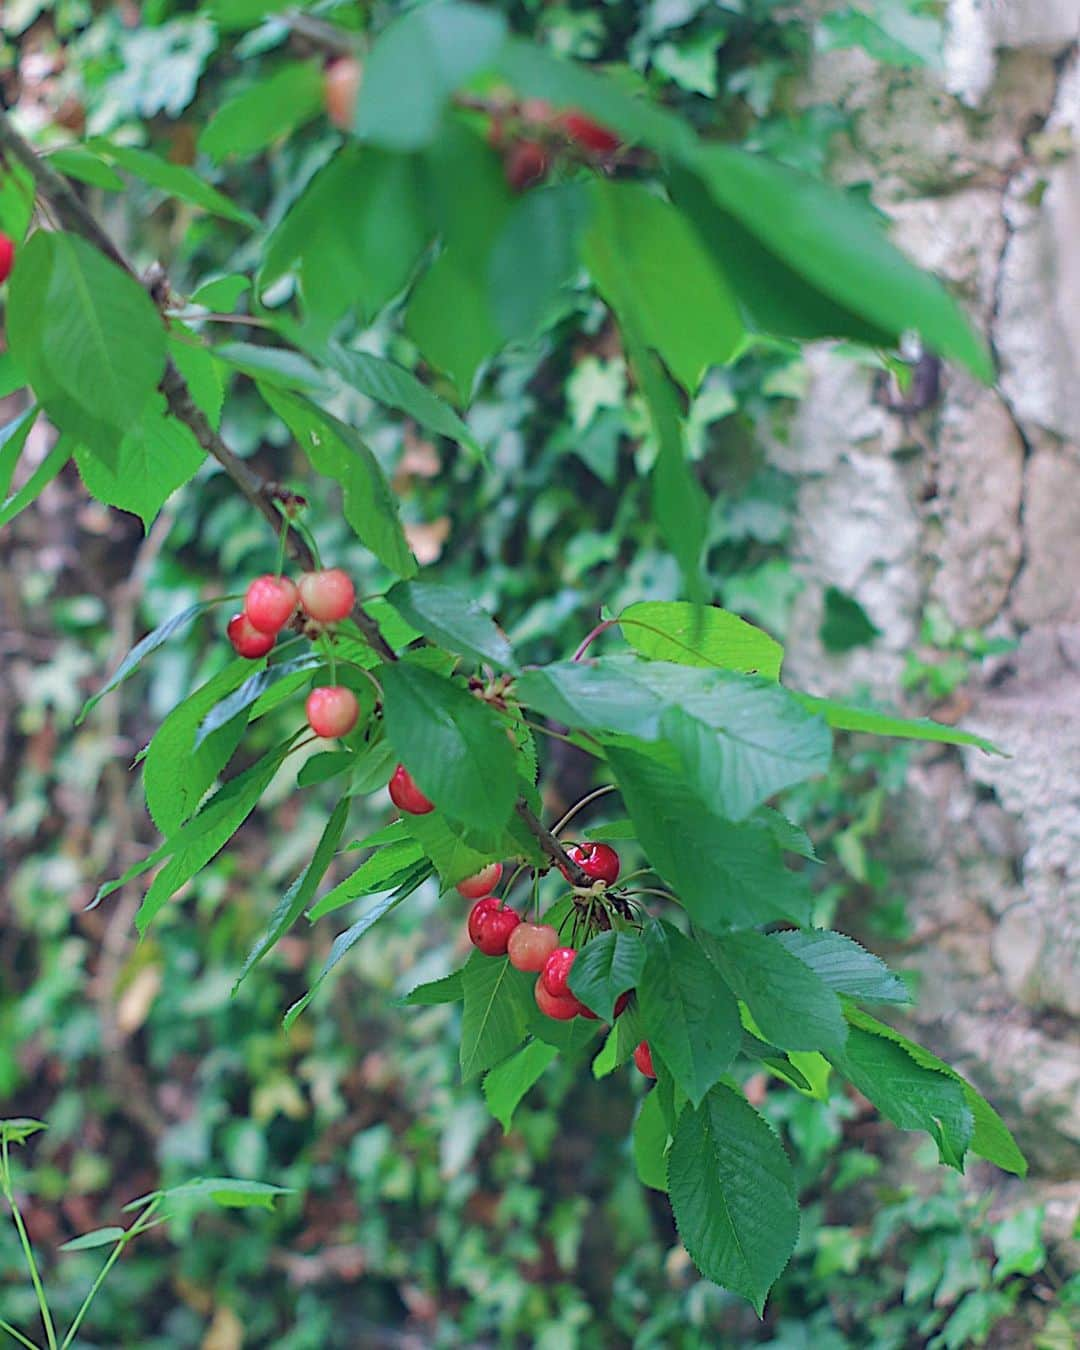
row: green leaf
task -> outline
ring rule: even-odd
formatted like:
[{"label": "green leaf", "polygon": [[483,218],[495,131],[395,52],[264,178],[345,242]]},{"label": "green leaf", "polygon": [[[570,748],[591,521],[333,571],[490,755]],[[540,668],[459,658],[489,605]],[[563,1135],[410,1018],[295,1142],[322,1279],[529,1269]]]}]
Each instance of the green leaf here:
[{"label": "green leaf", "polygon": [[398,582],[384,597],[404,618],[424,635],[452,651],[481,663],[488,662],[500,669],[515,672],[519,669],[509,642],[492,618],[473,597],[441,582]]},{"label": "green leaf", "polygon": [[424,856],[422,848],[413,839],[404,839],[380,847],[361,863],[352,873],[319,899],[307,916],[312,923],[360,897],[387,891],[399,884]]},{"label": "green leaf", "polygon": [[599,1080],[630,1060],[636,1046],[643,1037],[639,1013],[635,1003],[632,999],[630,1005],[622,1012],[609,1031],[603,1047],[593,1060],[592,1069],[593,1077]]},{"label": "green leaf", "polygon": [[232,273],[214,278],[201,284],[190,296],[190,304],[221,312],[232,313],[241,296],[251,289],[251,279],[244,274]]},{"label": "green leaf", "polygon": [[989,383],[995,373],[990,355],[954,300],[935,279],[909,262],[888,240],[880,221],[866,206],[825,183],[768,159],[735,148],[713,144],[699,146],[684,159],[700,177],[713,201],[761,241],[761,245],[833,301],[898,341],[904,332],[916,330],[930,349],[964,364],[980,379]]},{"label": "green leaf", "polygon": [[612,748],[607,753],[625,802],[651,864],[672,887],[696,924],[715,934],[787,919],[798,924],[809,923],[810,900],[806,878],[785,868],[779,847],[768,828],[750,820],[737,826],[711,813],[684,782],[681,775],[651,758],[631,750]]},{"label": "green leaf", "polygon": [[208,348],[192,345],[180,338],[179,333],[189,331],[185,326],[177,325],[169,337],[169,357],[183,378],[195,404],[204,414],[214,429],[219,429],[224,401],[225,383],[221,364],[216,361]]},{"label": "green leaf", "polygon": [[788,1262],[798,1236],[799,1220],[795,1177],[784,1149],[768,1124],[740,1095],[718,1084],[696,1109],[688,1106],[679,1117],[668,1160],[669,1195],[680,1238],[698,1269],[709,1279],[748,1299],[761,1317],[769,1289]]},{"label": "green leaf", "polygon": [[75,145],[51,151],[45,157],[50,167],[70,178],[74,178],[107,191],[123,191],[126,186],[124,180],[95,154],[84,147]]},{"label": "green leaf", "polygon": [[30,432],[36,421],[39,412],[38,405],[34,404],[0,428],[0,502],[7,497],[18,461]]},{"label": "green leaf", "polygon": [[936,1142],[942,1162],[962,1171],[964,1154],[971,1143],[974,1128],[972,1112],[966,1104],[961,1084],[946,1074],[918,1063],[904,1047],[893,1040],[852,1025],[843,1052],[830,1051],[827,1056],[836,1068],[889,1119],[901,1129],[926,1131]]},{"label": "green leaf", "polygon": [[361,542],[391,571],[408,578],[416,572],[416,565],[400,523],[397,501],[371,451],[351,428],[297,395],[260,384],[259,390],[263,398],[291,430],[315,471],[335,479],[341,485],[345,517]]},{"label": "green leaf", "polygon": [[730,935],[710,943],[708,949],[733,991],[745,1003],[762,1035],[782,1050],[807,1051],[841,1050],[847,1038],[847,1025],[838,996],[820,977],[769,936],[750,931]]},{"label": "green leaf", "polygon": [[1037,1273],[1046,1264],[1047,1252],[1042,1238],[1046,1210],[1041,1205],[1023,1209],[992,1225],[991,1235],[997,1260],[993,1272],[995,1282],[1000,1283],[1013,1273],[1029,1277]]},{"label": "green leaf", "polygon": [[268,926],[250,950],[232,987],[233,995],[251,970],[278,942],[301,916],[333,860],[346,824],[351,804],[350,800],[346,798],[338,802],[323,831],[311,861],[284,893],[273,911]]},{"label": "green leaf", "polygon": [[667,1150],[670,1137],[657,1091],[652,1091],[645,1096],[634,1122],[632,1132],[632,1148],[637,1178],[642,1185],[663,1192],[667,1192]]},{"label": "green leaf", "polygon": [[640,939],[632,932],[611,930],[596,936],[581,948],[572,968],[569,983],[572,992],[604,1021],[612,1022],[614,1014],[614,1005],[620,994],[635,988],[641,975],[645,960],[645,951]]},{"label": "green leaf", "polygon": [[631,605],[616,618],[626,640],[642,656],[692,666],[715,667],[778,680],[783,656],[783,647],[765,632],[728,611],[711,606],[698,606],[685,602],[646,601]]},{"label": "green leaf", "polygon": [[23,239],[32,220],[35,200],[34,180],[27,168],[9,156],[5,158],[3,172],[0,176],[0,228],[17,243]]},{"label": "green leaf", "polygon": [[151,300],[136,280],[79,237],[68,233],[38,231],[23,249],[8,289],[7,330],[14,354],[46,410],[62,429],[108,456],[112,451],[117,434],[136,427],[165,369],[165,327]]},{"label": "green leaf", "polygon": [[450,378],[462,403],[470,399],[479,369],[503,344],[491,314],[489,300],[468,268],[450,249],[439,256],[414,289],[406,318],[406,331],[428,361]]},{"label": "green leaf", "polygon": [[87,149],[103,155],[131,175],[173,197],[252,230],[262,228],[258,217],[237,205],[209,184],[203,176],[187,166],[171,163],[146,150],[115,144],[101,138],[95,138],[87,143]]},{"label": "green leaf", "polygon": [[31,1118],[8,1118],[0,1120],[0,1141],[8,1143],[20,1144],[24,1143],[26,1139],[39,1132],[49,1128],[47,1123]]},{"label": "green leaf", "polygon": [[264,19],[284,9],[293,7],[294,0],[210,0],[209,11],[219,29],[226,32],[239,31],[255,27]]},{"label": "green leaf", "polygon": [[425,863],[419,863],[405,881],[392,893],[380,899],[348,929],[339,935],[333,942],[328,957],[315,980],[305,994],[288,1009],[283,1020],[283,1028],[288,1031],[316,994],[323,983],[353,946],[367,933],[374,924],[410,896],[431,874],[430,867]]},{"label": "green leaf", "polygon": [[22,488],[6,499],[0,507],[0,527],[6,525],[35,500],[49,483],[56,478],[71,457],[74,444],[68,436],[61,436],[48,454],[35,469]]},{"label": "green leaf", "polygon": [[140,416],[138,425],[124,436],[112,454],[106,457],[96,450],[76,449],[75,457],[84,485],[97,500],[139,516],[147,530],[168,498],[195,475],[205,459],[205,452],[188,426],[165,413],[165,399],[156,395]]},{"label": "green leaf", "polygon": [[237,342],[219,344],[209,349],[211,356],[259,382],[261,390],[265,385],[276,389],[297,391],[324,398],[328,392],[328,384],[324,373],[299,353],[290,349]]},{"label": "green leaf", "polygon": [[532,976],[514,969],[507,958],[492,958],[475,951],[462,971],[464,999],[461,1033],[460,1059],[463,1082],[468,1080],[499,1063],[521,1044],[527,1032],[530,1012],[534,1005]]},{"label": "green leaf", "polygon": [[197,727],[208,711],[251,676],[252,663],[245,659],[236,659],[172,710],[151,740],[144,761],[144,786],[148,810],[158,829],[166,836],[172,836],[197,809],[203,797],[231,756],[242,737],[247,718],[239,718],[196,747]]},{"label": "green leaf", "polygon": [[507,25],[500,13],[467,3],[440,3],[420,6],[393,21],[375,42],[367,58],[356,110],[355,131],[362,139],[398,151],[414,151],[425,147],[434,138],[450,95],[473,75],[490,64],[502,45]]},{"label": "green leaf", "polygon": [[961,1087],[966,1104],[974,1119],[974,1131],[970,1144],[972,1151],[1006,1171],[1022,1176],[1027,1174],[1027,1162],[1007,1127],[990,1104],[955,1070],[923,1047],[903,1036],[894,1029],[878,1021],[862,1010],[849,1006],[846,1011],[849,1022],[867,1032],[886,1039],[903,1048],[917,1064],[946,1075]]},{"label": "green leaf", "polygon": [[208,737],[253,705],[270,689],[284,680],[290,680],[290,689],[300,688],[307,682],[311,672],[325,665],[323,657],[315,652],[307,652],[300,656],[276,663],[258,670],[207,712],[197,727],[195,738],[195,749],[199,748]]},{"label": "green leaf", "polygon": [[582,1056],[602,1030],[600,1022],[580,1016],[563,1021],[552,1019],[539,1011],[534,996],[529,1012],[529,1029],[534,1037],[555,1048],[566,1061],[573,1062]]},{"label": "green leaf", "polygon": [[448,819],[442,811],[437,810],[420,816],[407,816],[404,822],[409,835],[419,843],[437,871],[444,889],[476,873],[492,861],[503,858],[521,856],[537,863],[543,861],[535,843],[513,816],[507,827],[494,830],[477,830]]},{"label": "green leaf", "polygon": [[874,60],[906,69],[940,65],[943,41],[942,24],[937,18],[912,12],[908,6],[878,5],[878,11],[874,16],[852,9],[822,15],[814,30],[815,47],[824,52],[855,47],[860,48]]},{"label": "green leaf", "polygon": [[125,1237],[127,1231],[122,1228],[115,1226],[109,1226],[87,1233],[63,1243],[57,1250],[64,1252],[72,1252],[90,1250],[113,1244]]},{"label": "green leaf", "polygon": [[[535,333],[552,307],[560,290],[572,281],[580,268],[578,241],[592,214],[592,201],[582,182],[568,182],[524,192],[511,210],[491,251],[488,278],[492,313],[503,336],[508,341],[527,338]],[[522,259],[528,259],[528,266],[522,267]]]},{"label": "green leaf", "polygon": [[744,343],[745,329],[733,294],[689,223],[675,208],[640,184],[595,179],[592,187],[596,210],[584,243],[584,257],[602,295],[643,347],[654,349],[681,385],[691,393],[696,391],[707,368],[730,361]]},{"label": "green leaf", "polygon": [[490,1112],[502,1126],[505,1133],[509,1133],[514,1113],[522,1100],[558,1055],[556,1047],[534,1040],[524,1046],[515,1054],[488,1072],[483,1081],[483,1092]]},{"label": "green leaf", "polygon": [[506,823],[519,790],[514,755],[497,714],[465,691],[432,672],[404,661],[381,667],[379,677],[384,689],[384,718],[387,739],[424,792],[449,818],[480,828],[498,828]]},{"label": "green leaf", "polygon": [[825,591],[823,603],[823,615],[819,630],[819,638],[826,651],[833,653],[843,653],[871,643],[881,634],[858,601],[833,586],[828,586]]},{"label": "green leaf", "polygon": [[208,1201],[225,1208],[260,1208],[272,1210],[278,1197],[296,1193],[292,1189],[256,1181],[221,1177],[215,1178],[200,1178],[140,1197],[123,1207],[125,1212],[144,1207],[151,1201],[159,1199],[174,1203],[181,1202],[187,1207],[192,1204],[202,1206]]},{"label": "green leaf", "polygon": [[643,931],[645,960],[637,991],[644,1037],[695,1106],[733,1063],[741,1042],[741,1026],[737,1004],[720,974],[698,945],[664,921],[651,921]]},{"label": "green leaf", "polygon": [[957,745],[969,745],[977,747],[989,754],[1005,754],[987,738],[923,718],[909,719],[792,691],[794,695],[804,707],[822,717],[831,729]]},{"label": "green leaf", "polygon": [[455,1003],[464,1000],[464,984],[462,970],[457,970],[440,979],[419,985],[394,1003],[399,1006],[435,1006]]},{"label": "green leaf", "polygon": [[860,1001],[907,1004],[912,1001],[906,985],[876,956],[867,951],[849,937],[834,931],[805,929],[782,931],[770,935],[770,941],[783,947],[811,969],[824,984],[838,993]]},{"label": "green leaf", "polygon": [[161,624],[140,640],[127,654],[103,686],[85,703],[76,720],[76,725],[80,724],[102,698],[130,677],[143,661],[171,638],[188,627],[195,618],[222,603],[224,599],[220,598],[198,602],[186,608]]},{"label": "green leaf", "polygon": [[[307,317],[323,338],[343,315],[355,308],[361,320],[368,321],[406,286],[433,232],[422,192],[418,166],[414,159],[351,143],[346,145],[317,173],[270,236],[256,286],[261,294],[289,271],[296,271]],[[332,349],[329,359],[347,380],[353,372],[352,352],[340,353],[348,359],[344,367],[335,361]]]},{"label": "green leaf", "polygon": [[583,838],[591,840],[614,841],[636,839],[637,833],[632,821],[627,818],[591,826],[580,833]]},{"label": "green leaf", "polygon": [[467,448],[479,459],[484,455],[479,444],[451,406],[420,381],[409,371],[383,358],[367,353],[344,349],[331,344],[328,355],[329,363],[345,381],[360,392],[381,404],[404,412],[430,431],[454,440]]},{"label": "green leaf", "polygon": [[324,101],[322,66],[314,62],[296,62],[281,67],[268,76],[260,78],[241,93],[218,107],[199,136],[199,148],[216,163],[232,158],[248,159],[288,135],[323,111]]}]

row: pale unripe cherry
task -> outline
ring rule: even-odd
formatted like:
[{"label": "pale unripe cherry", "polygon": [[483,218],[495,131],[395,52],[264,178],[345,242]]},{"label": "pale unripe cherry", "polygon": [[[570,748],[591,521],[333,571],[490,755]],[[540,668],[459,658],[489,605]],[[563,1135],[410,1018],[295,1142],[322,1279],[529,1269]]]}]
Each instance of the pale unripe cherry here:
[{"label": "pale unripe cherry", "polygon": [[507,950],[511,965],[520,971],[537,972],[542,970],[548,957],[559,946],[559,937],[555,927],[523,922],[516,927],[510,937]]},{"label": "pale unripe cherry", "polygon": [[288,578],[269,574],[257,578],[250,583],[245,596],[244,611],[253,627],[263,633],[276,634],[291,618],[297,606],[298,594],[295,584]]},{"label": "pale unripe cherry", "polygon": [[298,586],[300,606],[310,618],[320,623],[333,623],[345,618],[351,612],[355,599],[355,588],[351,579],[342,569],[335,568],[305,574],[300,580]]},{"label": "pale unripe cherry", "polygon": [[501,863],[495,862],[483,868],[480,872],[464,879],[456,885],[456,889],[465,899],[478,899],[491,893],[500,881],[503,869]]},{"label": "pale unripe cherry", "polygon": [[346,735],[356,726],[359,715],[359,706],[356,696],[351,689],[343,686],[325,686],[311,690],[306,703],[306,711],[309,724],[316,735],[325,738],[334,738]]},{"label": "pale unripe cherry", "polygon": [[363,70],[361,63],[355,57],[343,56],[329,62],[323,76],[324,100],[329,120],[340,129],[347,131],[352,129]]},{"label": "pale unripe cherry", "polygon": [[227,625],[227,636],[239,656],[249,659],[256,659],[268,653],[273,647],[276,640],[275,635],[261,632],[253,626],[245,613],[234,615]]},{"label": "pale unripe cherry", "polygon": [[398,764],[389,782],[388,789],[392,801],[403,813],[420,815],[434,811],[434,803],[423,794],[404,765]]}]

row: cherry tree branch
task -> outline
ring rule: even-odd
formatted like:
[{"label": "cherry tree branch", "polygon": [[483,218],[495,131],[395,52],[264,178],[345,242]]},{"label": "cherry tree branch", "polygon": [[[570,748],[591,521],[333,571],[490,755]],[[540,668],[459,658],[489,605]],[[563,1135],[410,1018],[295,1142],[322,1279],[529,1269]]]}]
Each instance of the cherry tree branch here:
[{"label": "cherry tree branch", "polygon": [[536,840],[543,853],[567,875],[574,886],[591,889],[595,880],[571,859],[554,834],[545,827],[531,810],[523,798],[518,798],[515,808],[516,813]]}]

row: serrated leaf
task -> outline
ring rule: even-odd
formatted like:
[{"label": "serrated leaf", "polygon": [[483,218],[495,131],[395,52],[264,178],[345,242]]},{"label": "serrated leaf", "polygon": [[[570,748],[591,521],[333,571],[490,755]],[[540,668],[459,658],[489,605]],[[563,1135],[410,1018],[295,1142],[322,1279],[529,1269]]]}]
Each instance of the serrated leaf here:
[{"label": "serrated leaf", "polygon": [[514,1113],[522,1100],[558,1055],[556,1047],[534,1040],[524,1046],[515,1054],[488,1072],[483,1081],[483,1092],[490,1112],[502,1126],[505,1133],[509,1133]]},{"label": "serrated leaf", "polygon": [[302,687],[311,673],[326,664],[321,656],[312,651],[300,656],[276,663],[257,671],[207,712],[198,725],[195,736],[195,749],[199,748],[208,737],[253,705],[269,690],[283,681],[290,680],[290,689]]},{"label": "serrated leaf", "polygon": [[385,597],[391,606],[423,634],[458,654],[470,657],[480,663],[489,662],[500,669],[514,672],[519,669],[509,642],[491,617],[473,597],[442,582],[398,582]]},{"label": "serrated leaf", "polygon": [[706,957],[699,946],[664,921],[652,921],[643,931],[645,959],[636,990],[643,1032],[655,1056],[659,1055],[677,1084],[696,1106],[733,1063],[741,1042],[741,1025],[736,1001],[715,966]]},{"label": "serrated leaf", "polygon": [[184,165],[171,163],[148,151],[129,146],[118,145],[101,138],[95,138],[88,142],[88,149],[104,155],[124,171],[173,197],[253,230],[261,227],[258,217],[240,207],[214,188],[196,171]]},{"label": "serrated leaf", "polygon": [[845,935],[832,931],[806,929],[781,931],[770,935],[770,941],[779,944],[805,964],[827,985],[838,993],[861,1001],[906,1004],[911,1002],[911,996],[903,982],[876,956]]},{"label": "serrated leaf", "polygon": [[712,667],[759,675],[772,680],[779,679],[784,648],[765,632],[728,611],[711,606],[698,606],[685,602],[646,601],[634,604],[622,611],[617,620],[627,642],[645,657],[693,666]]},{"label": "serrated leaf", "polygon": [[460,1062],[464,1082],[499,1063],[521,1044],[527,1033],[530,1011],[534,1006],[533,977],[512,967],[507,958],[492,958],[475,951],[462,971],[464,1002],[461,1031]]},{"label": "serrated leaf", "polygon": [[909,719],[795,692],[794,695],[804,707],[823,718],[827,725],[838,730],[956,745],[975,746],[988,754],[1003,755],[1003,751],[986,738],[924,718]]},{"label": "serrated leaf", "polygon": [[749,1300],[760,1317],[770,1288],[788,1262],[798,1237],[799,1221],[795,1176],[781,1143],[763,1118],[739,1095],[720,1084],[713,1088],[698,1108],[686,1107],[678,1120],[668,1160],[669,1196],[681,1240],[698,1269],[709,1279]]},{"label": "serrated leaf", "polygon": [[645,1095],[634,1122],[632,1132],[632,1149],[637,1177],[641,1185],[666,1193],[668,1188],[667,1173],[667,1149],[670,1137],[658,1093],[654,1090]]},{"label": "serrated leaf", "polygon": [[218,164],[228,158],[248,159],[292,132],[322,112],[324,104],[323,76],[321,68],[316,62],[295,62],[281,67],[268,76],[259,79],[238,95],[218,107],[199,136],[199,148]]},{"label": "serrated leaf", "polygon": [[399,884],[424,856],[423,850],[414,840],[404,839],[379,847],[347,877],[319,899],[311,909],[308,918],[312,923],[358,898],[388,890]]},{"label": "serrated leaf", "polygon": [[261,391],[264,386],[283,391],[297,391],[317,397],[324,397],[330,392],[325,373],[298,352],[282,347],[263,346],[249,343],[231,342],[219,344],[208,349],[213,358],[259,382]]},{"label": "serrated leaf", "polygon": [[495,712],[449,681],[412,663],[398,662],[379,669],[384,692],[384,718],[387,739],[425,794],[450,818],[483,829],[497,829],[507,822],[519,789],[514,755]]},{"label": "serrated leaf", "polygon": [[399,1006],[435,1006],[461,1002],[464,997],[464,984],[462,971],[458,970],[437,980],[424,983],[416,987],[395,1002]]},{"label": "serrated leaf", "polygon": [[87,1233],[61,1244],[58,1250],[62,1252],[74,1252],[88,1250],[114,1244],[125,1237],[126,1232],[123,1228],[115,1226],[109,1226]]},{"label": "serrated leaf", "polygon": [[633,932],[610,930],[593,938],[581,948],[573,964],[569,981],[571,991],[604,1021],[612,1022],[615,1003],[621,993],[635,989],[645,964],[645,950],[639,937]]}]

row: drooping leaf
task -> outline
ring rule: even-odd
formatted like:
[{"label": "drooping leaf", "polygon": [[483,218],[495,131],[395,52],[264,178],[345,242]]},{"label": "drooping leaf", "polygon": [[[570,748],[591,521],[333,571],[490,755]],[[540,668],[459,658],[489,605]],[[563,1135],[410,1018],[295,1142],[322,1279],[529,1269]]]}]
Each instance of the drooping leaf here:
[{"label": "drooping leaf", "polygon": [[499,1063],[521,1044],[527,1033],[530,1011],[534,1006],[532,977],[511,967],[508,958],[492,958],[475,951],[462,971],[464,999],[461,1033],[460,1062],[464,1082]]},{"label": "drooping leaf", "polygon": [[430,671],[410,663],[398,662],[380,668],[380,678],[384,691],[384,718],[387,739],[426,795],[450,818],[481,829],[497,829],[506,823],[519,790],[513,752],[495,713],[462,689]]},{"label": "drooping leaf", "polygon": [[270,689],[282,681],[288,680],[290,689],[302,687],[312,672],[324,664],[323,657],[315,652],[307,652],[300,656],[276,663],[256,671],[237,688],[208,710],[197,727],[195,742],[196,749],[211,735],[254,704]]},{"label": "drooping leaf", "polygon": [[778,680],[783,656],[783,647],[765,632],[728,611],[711,606],[700,607],[686,602],[646,601],[631,605],[618,616],[618,622],[628,643],[644,656],[654,659],[694,666],[712,666]]},{"label": "drooping leaf", "polygon": [[296,391],[318,397],[325,397],[330,389],[324,372],[298,352],[289,349],[241,342],[219,343],[208,350],[213,358],[259,382],[261,388],[265,386],[284,391]]},{"label": "drooping leaf", "polygon": [[[589,220],[594,205],[581,182],[568,182],[524,192],[509,214],[491,251],[488,276],[492,310],[499,330],[507,341],[527,338],[537,330],[554,303],[560,290],[573,280],[580,268],[579,237]],[[522,267],[522,259],[528,259],[528,266]]]},{"label": "drooping leaf", "polygon": [[768,1291],[788,1262],[798,1236],[799,1220],[795,1177],[784,1149],[768,1124],[743,1098],[726,1086],[716,1085],[697,1108],[686,1106],[679,1118],[668,1159],[669,1196],[681,1240],[696,1265],[706,1277],[748,1299],[761,1316]]},{"label": "drooping leaf", "polygon": [[867,951],[852,939],[837,932],[812,929],[782,931],[770,935],[770,941],[781,946],[805,964],[830,988],[841,994],[860,1001],[906,1004],[912,1000],[905,984],[878,957]]},{"label": "drooping leaf", "polygon": [[194,170],[184,165],[171,163],[146,150],[110,142],[101,138],[95,138],[87,143],[87,148],[106,157],[126,172],[171,196],[252,230],[260,228],[261,223],[255,215],[240,207],[216,189]]},{"label": "drooping leaf", "polygon": [[416,565],[400,523],[397,502],[372,452],[351,428],[294,393],[261,385],[259,390],[265,400],[290,429],[316,471],[334,479],[341,485],[345,516],[359,539],[389,570],[400,576],[409,577],[415,573]]},{"label": "drooping leaf", "polygon": [[324,102],[323,77],[320,65],[314,62],[294,62],[280,67],[267,77],[260,78],[240,93],[217,108],[199,136],[199,148],[217,163],[231,158],[248,159],[288,135],[323,111]]},{"label": "drooping leaf", "polygon": [[795,697],[809,710],[822,717],[829,726],[837,730],[911,739],[937,743],[974,746],[990,754],[1000,755],[1005,753],[986,738],[924,718],[909,719],[801,693],[794,693]]},{"label": "drooping leaf", "polygon": [[458,970],[440,979],[421,984],[395,1002],[401,1006],[438,1006],[462,1001],[464,997],[464,984],[462,971]]},{"label": "drooping leaf", "polygon": [[509,642],[490,615],[468,594],[441,582],[398,582],[386,595],[387,601],[407,620],[426,636],[455,652],[481,662],[489,662],[501,670],[515,671],[519,669]]},{"label": "drooping leaf", "polygon": [[109,1226],[83,1234],[60,1245],[58,1250],[62,1252],[73,1252],[91,1250],[104,1246],[112,1245],[125,1237],[125,1231],[122,1227]]},{"label": "drooping leaf", "polygon": [[83,146],[73,145],[51,151],[46,158],[50,167],[67,176],[107,191],[124,191],[126,186],[124,180],[97,155]]},{"label": "drooping leaf", "polygon": [[28,1138],[37,1133],[48,1129],[48,1124],[32,1118],[21,1117],[0,1119],[0,1140],[7,1143],[22,1144]]},{"label": "drooping leaf", "polygon": [[295,1193],[292,1189],[257,1181],[233,1178],[216,1177],[212,1178],[200,1178],[142,1196],[124,1206],[125,1212],[144,1207],[153,1200],[167,1200],[172,1204],[182,1203],[186,1208],[192,1205],[203,1207],[209,1202],[225,1208],[259,1208],[272,1210],[278,1197]]},{"label": "drooping leaf", "polygon": [[7,497],[17,464],[30,432],[36,421],[39,410],[35,404],[30,406],[0,429],[0,502]]},{"label": "drooping leaf", "polygon": [[516,1053],[489,1071],[483,1080],[483,1093],[489,1109],[502,1126],[505,1133],[509,1133],[513,1116],[519,1104],[558,1055],[557,1048],[534,1039]]},{"label": "drooping leaf", "polygon": [[424,856],[423,851],[414,840],[404,839],[379,847],[347,877],[325,894],[311,909],[308,917],[313,922],[360,897],[383,892],[397,886]]},{"label": "drooping leaf", "polygon": [[645,963],[645,951],[640,939],[633,932],[609,930],[594,937],[581,948],[572,968],[569,982],[571,991],[603,1020],[610,1022],[613,1017],[614,1005],[620,994],[636,987]]},{"label": "drooping leaf", "polygon": [[5,526],[35,500],[49,483],[56,478],[71,457],[74,448],[71,439],[65,435],[60,438],[20,489],[6,499],[0,507],[0,527]]},{"label": "drooping leaf", "polygon": [[637,1177],[640,1184],[665,1193],[668,1189],[667,1172],[667,1152],[670,1136],[661,1106],[659,1094],[655,1090],[646,1095],[635,1119],[632,1131],[632,1149]]}]

